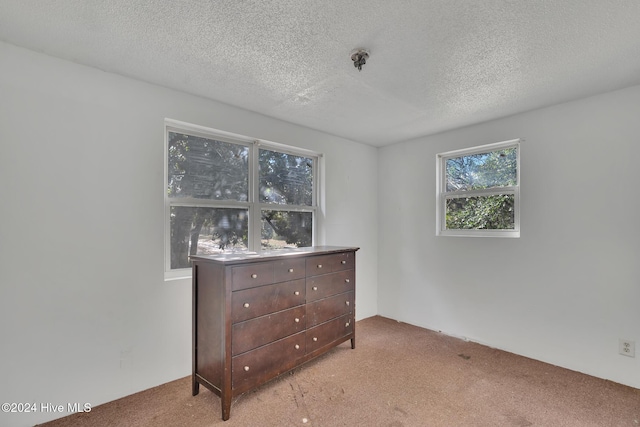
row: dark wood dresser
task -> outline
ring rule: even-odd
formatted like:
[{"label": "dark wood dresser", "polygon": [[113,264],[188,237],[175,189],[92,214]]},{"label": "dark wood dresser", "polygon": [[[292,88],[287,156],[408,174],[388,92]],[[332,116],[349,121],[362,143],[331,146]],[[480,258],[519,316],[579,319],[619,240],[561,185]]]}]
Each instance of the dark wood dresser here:
[{"label": "dark wood dresser", "polygon": [[197,395],[201,384],[221,397],[222,420],[229,420],[231,403],[233,398],[307,362],[349,339],[355,349],[355,253],[359,248],[324,246],[265,252],[258,254],[229,254],[217,256],[192,256],[193,316],[193,357],[192,394]]}]

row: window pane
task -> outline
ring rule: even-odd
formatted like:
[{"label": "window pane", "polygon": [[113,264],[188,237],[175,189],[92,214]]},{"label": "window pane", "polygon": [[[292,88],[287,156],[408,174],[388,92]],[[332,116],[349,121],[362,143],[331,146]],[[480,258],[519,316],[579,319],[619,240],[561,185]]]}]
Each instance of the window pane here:
[{"label": "window pane", "polygon": [[514,194],[508,194],[506,195],[497,195],[473,197],[449,198],[446,199],[446,229],[500,229],[513,230],[515,222],[514,213]]},{"label": "window pane", "polygon": [[310,212],[300,212],[267,210],[262,210],[261,239],[261,245],[263,249],[279,249],[284,248],[307,247],[312,245],[313,214]]},{"label": "window pane", "polygon": [[248,211],[241,209],[173,206],[170,210],[171,242],[171,269],[191,267],[187,256],[197,254],[212,254],[247,249],[248,229]]},{"label": "window pane", "polygon": [[192,136],[173,132],[169,132],[168,153],[168,194],[170,198],[187,197],[206,199],[244,201],[248,201],[248,147],[242,145],[223,142],[212,139]]},{"label": "window pane", "polygon": [[446,191],[456,191],[482,189],[507,186],[517,186],[517,147],[510,148],[483,153],[452,158],[446,160]]},{"label": "window pane", "polygon": [[260,202],[267,203],[311,206],[313,202],[313,159],[305,157],[262,149],[259,152],[259,180]]}]

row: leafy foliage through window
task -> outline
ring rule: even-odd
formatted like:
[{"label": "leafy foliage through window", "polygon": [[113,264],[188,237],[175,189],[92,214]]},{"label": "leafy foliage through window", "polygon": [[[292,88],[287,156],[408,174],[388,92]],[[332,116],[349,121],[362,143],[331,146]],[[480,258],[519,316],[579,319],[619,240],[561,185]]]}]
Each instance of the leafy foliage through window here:
[{"label": "leafy foliage through window", "polygon": [[258,143],[247,138],[204,130],[186,125],[180,127],[167,124],[166,132],[167,146],[166,156],[167,262],[167,271],[190,268],[189,256],[196,254],[211,254],[311,246],[313,242],[314,218],[316,207],[316,176],[318,156],[305,151],[268,143]]},{"label": "leafy foliage through window", "polygon": [[519,237],[519,140],[441,154],[438,157],[438,234],[443,235]]}]

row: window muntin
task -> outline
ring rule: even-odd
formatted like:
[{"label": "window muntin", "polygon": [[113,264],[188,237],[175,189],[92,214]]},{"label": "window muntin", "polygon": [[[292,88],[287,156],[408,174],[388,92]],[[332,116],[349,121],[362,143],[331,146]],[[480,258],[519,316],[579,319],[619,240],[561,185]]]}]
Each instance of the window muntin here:
[{"label": "window muntin", "polygon": [[251,140],[244,137],[167,119],[165,123],[165,180],[166,184],[165,201],[166,216],[165,227],[165,278],[170,279],[190,276],[189,255],[231,252],[256,252],[260,250],[310,246],[314,244],[315,216],[317,207],[319,155],[310,151],[268,142]]},{"label": "window muntin", "polygon": [[519,237],[520,230],[519,193],[519,140],[487,145],[470,149],[439,154],[437,166],[438,182],[437,235],[470,236]]}]

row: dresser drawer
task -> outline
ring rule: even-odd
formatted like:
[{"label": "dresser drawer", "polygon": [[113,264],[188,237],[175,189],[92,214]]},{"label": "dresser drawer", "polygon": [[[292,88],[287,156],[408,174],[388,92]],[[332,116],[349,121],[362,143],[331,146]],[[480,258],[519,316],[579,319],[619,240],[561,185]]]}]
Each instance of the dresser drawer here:
[{"label": "dresser drawer", "polygon": [[235,324],[232,328],[232,355],[237,355],[280,339],[304,330],[306,325],[305,318],[305,306],[299,306],[290,309],[270,314]]},{"label": "dresser drawer", "polygon": [[308,354],[320,348],[352,333],[354,329],[352,314],[348,314],[307,330],[306,333],[306,350]]},{"label": "dresser drawer", "polygon": [[307,258],[306,263],[306,269],[307,277],[317,275],[329,273],[343,270],[354,269],[355,265],[355,254],[351,252],[344,252],[335,254],[316,256]]},{"label": "dresser drawer", "polygon": [[232,290],[238,290],[274,283],[274,262],[260,262],[258,263],[253,263],[243,266],[232,267]]},{"label": "dresser drawer", "polygon": [[335,273],[327,274],[319,276],[310,277],[306,279],[306,301],[308,302],[323,298],[337,294],[350,291],[355,289],[355,270],[348,270]]},{"label": "dresser drawer", "polygon": [[241,393],[265,382],[274,377],[291,369],[296,366],[296,361],[305,355],[305,333],[301,332],[257,349],[232,358],[232,387],[236,393]]},{"label": "dresser drawer", "polygon": [[343,315],[354,311],[354,292],[348,292],[320,300],[307,304],[306,315],[307,327],[311,327]]},{"label": "dresser drawer", "polygon": [[287,281],[304,278],[306,275],[306,264],[305,259],[301,258],[299,259],[287,259],[280,261],[274,263],[274,282],[278,282]]},{"label": "dresser drawer", "polygon": [[233,292],[231,313],[232,323],[235,323],[300,305],[305,304],[305,279],[257,287]]}]

